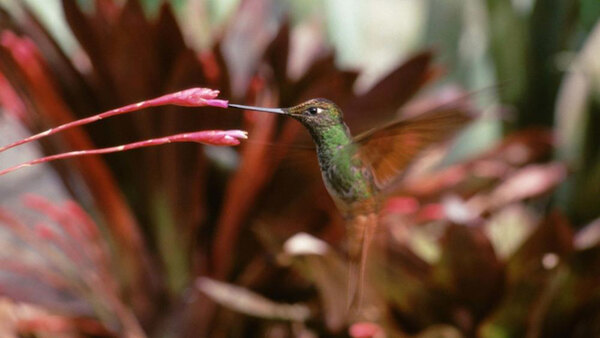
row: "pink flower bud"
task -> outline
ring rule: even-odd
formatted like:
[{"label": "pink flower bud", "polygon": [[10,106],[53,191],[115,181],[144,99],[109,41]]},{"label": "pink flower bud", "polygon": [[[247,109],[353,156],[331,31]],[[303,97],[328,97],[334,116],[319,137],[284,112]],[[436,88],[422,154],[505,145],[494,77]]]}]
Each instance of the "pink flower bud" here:
[{"label": "pink flower bud", "polygon": [[226,100],[215,99],[218,95],[220,91],[204,88],[196,87],[170,94],[165,95],[155,100],[155,103],[166,104],[171,104],[181,106],[193,107],[206,106],[211,106],[223,108],[227,108],[228,101]]},{"label": "pink flower bud", "polygon": [[231,146],[240,144],[240,140],[247,139],[247,132],[240,130],[211,130],[207,131],[202,131],[190,133],[176,135],[170,140],[174,142],[195,142],[214,145]]}]

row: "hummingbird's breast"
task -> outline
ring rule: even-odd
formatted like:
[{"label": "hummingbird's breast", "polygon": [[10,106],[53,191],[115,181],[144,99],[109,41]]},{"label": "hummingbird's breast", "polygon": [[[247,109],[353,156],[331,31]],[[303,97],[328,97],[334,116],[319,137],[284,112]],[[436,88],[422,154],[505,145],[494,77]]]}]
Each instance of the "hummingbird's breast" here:
[{"label": "hummingbird's breast", "polygon": [[[358,211],[362,212],[370,211],[372,203],[374,208],[375,186],[370,171],[366,169],[360,160],[355,156],[355,152],[352,145],[338,149],[330,158],[319,158],[323,179],[326,187],[339,209],[345,214]],[[368,210],[357,210],[359,209],[370,209]]]},{"label": "hummingbird's breast", "polygon": [[373,178],[370,171],[365,167],[357,154],[357,147],[354,143],[346,125],[342,123],[337,125],[311,129],[311,133],[317,146],[317,155],[324,183],[329,193],[339,209],[345,216],[357,212],[372,212],[375,207],[375,196],[376,190]]}]

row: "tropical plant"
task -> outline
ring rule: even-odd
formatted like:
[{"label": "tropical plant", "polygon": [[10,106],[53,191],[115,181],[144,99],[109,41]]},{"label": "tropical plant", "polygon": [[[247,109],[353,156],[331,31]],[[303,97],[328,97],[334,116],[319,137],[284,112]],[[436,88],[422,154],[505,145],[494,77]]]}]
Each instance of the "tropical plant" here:
[{"label": "tropical plant", "polygon": [[[161,107],[117,117],[54,135],[39,142],[45,154],[113,146],[182,132],[221,129],[244,129],[250,138],[235,148],[178,144],[97,157],[84,157],[51,163],[73,200],[60,203],[30,194],[23,200],[33,215],[4,208],[0,213],[3,229],[0,271],[0,291],[11,320],[6,334],[81,336],[373,336],[385,331],[390,336],[562,337],[600,335],[600,302],[600,235],[597,203],[598,149],[593,130],[597,129],[597,70],[592,56],[598,49],[598,30],[584,14],[547,35],[568,34],[576,27],[585,39],[575,72],[546,74],[542,69],[518,75],[518,93],[499,87],[501,102],[520,108],[517,123],[505,122],[506,135],[489,149],[466,158],[446,157],[447,150],[460,148],[465,139],[435,147],[417,160],[387,199],[369,267],[367,298],[369,323],[348,323],[345,316],[346,273],[344,223],[324,189],[307,134],[297,122],[259,113],[227,111],[215,108]],[[191,87],[215,88],[230,101],[263,106],[290,106],[312,97],[326,97],[340,105],[354,134],[398,117],[449,105],[476,110],[475,95],[448,85],[423,94],[423,88],[441,77],[446,69],[434,63],[431,50],[414,53],[365,92],[354,91],[359,72],[337,67],[334,51],[323,44],[320,31],[299,54],[292,36],[296,27],[290,18],[278,20],[279,6],[262,0],[243,1],[221,31],[215,29],[212,46],[195,51],[184,42],[181,23],[166,4],[154,16],[146,14],[140,1],[95,0],[93,11],[86,12],[74,1],[62,0],[65,17],[81,48],[68,55],[25,4],[0,13],[0,99],[5,113],[34,133],[103,111]],[[504,55],[499,47],[505,33],[499,22],[519,21],[512,29],[526,30],[530,18],[537,33],[545,6],[538,2],[529,16],[518,17],[508,2],[488,1],[495,65],[501,80],[523,54],[534,62],[549,55],[519,49]],[[547,118],[558,94],[557,122]],[[537,73],[552,78],[536,90]],[[506,116],[501,109],[487,120]],[[277,21],[276,30],[263,23]],[[576,86],[583,77],[585,91]]]}]

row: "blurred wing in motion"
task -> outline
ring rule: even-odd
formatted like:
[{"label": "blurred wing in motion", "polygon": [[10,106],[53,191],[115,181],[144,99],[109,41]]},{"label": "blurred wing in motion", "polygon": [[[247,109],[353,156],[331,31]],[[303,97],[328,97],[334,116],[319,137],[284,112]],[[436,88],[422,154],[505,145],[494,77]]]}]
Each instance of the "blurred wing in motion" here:
[{"label": "blurred wing in motion", "polygon": [[355,140],[359,146],[358,155],[364,163],[371,168],[376,185],[381,191],[390,186],[405,170],[420,153],[431,145],[441,142],[449,138],[455,133],[464,127],[472,118],[469,110],[464,107],[454,105],[450,107],[444,107],[409,118],[397,121],[380,128],[372,130],[357,136]]}]

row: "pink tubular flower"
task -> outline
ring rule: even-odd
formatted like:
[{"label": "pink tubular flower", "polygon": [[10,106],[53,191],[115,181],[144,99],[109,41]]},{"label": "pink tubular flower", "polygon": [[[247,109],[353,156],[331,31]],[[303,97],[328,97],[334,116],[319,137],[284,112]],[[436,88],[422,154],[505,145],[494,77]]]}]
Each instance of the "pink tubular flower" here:
[{"label": "pink tubular flower", "polygon": [[201,143],[215,145],[230,146],[239,145],[241,139],[247,139],[247,132],[240,130],[227,130],[223,131],[217,130],[211,130],[207,131],[201,131],[182,135],[188,135],[180,141],[176,139],[176,142],[186,142],[188,141]]},{"label": "pink tubular flower", "polygon": [[95,122],[110,117],[140,110],[145,108],[169,105],[192,107],[210,106],[222,108],[227,108],[228,104],[227,100],[216,99],[220,91],[207,88],[196,87],[165,95],[149,100],[143,101],[107,111],[96,115],[67,123],[23,139],[2,147],[0,147],[0,152],[58,133],[65,130]]},{"label": "pink tubular flower", "polygon": [[140,148],[160,145],[177,142],[193,142],[211,145],[224,146],[232,146],[239,145],[241,139],[247,139],[247,132],[240,130],[210,130],[203,131],[184,133],[136,142],[123,145],[97,149],[80,150],[53,155],[26,162],[0,171],[0,176],[25,167],[56,160],[91,155],[97,155],[125,151]]},{"label": "pink tubular flower", "polygon": [[156,99],[155,103],[164,102],[164,104],[170,104],[189,107],[208,106],[227,108],[228,102],[227,100],[216,99],[220,91],[207,88],[196,87],[170,94],[165,95]]}]

